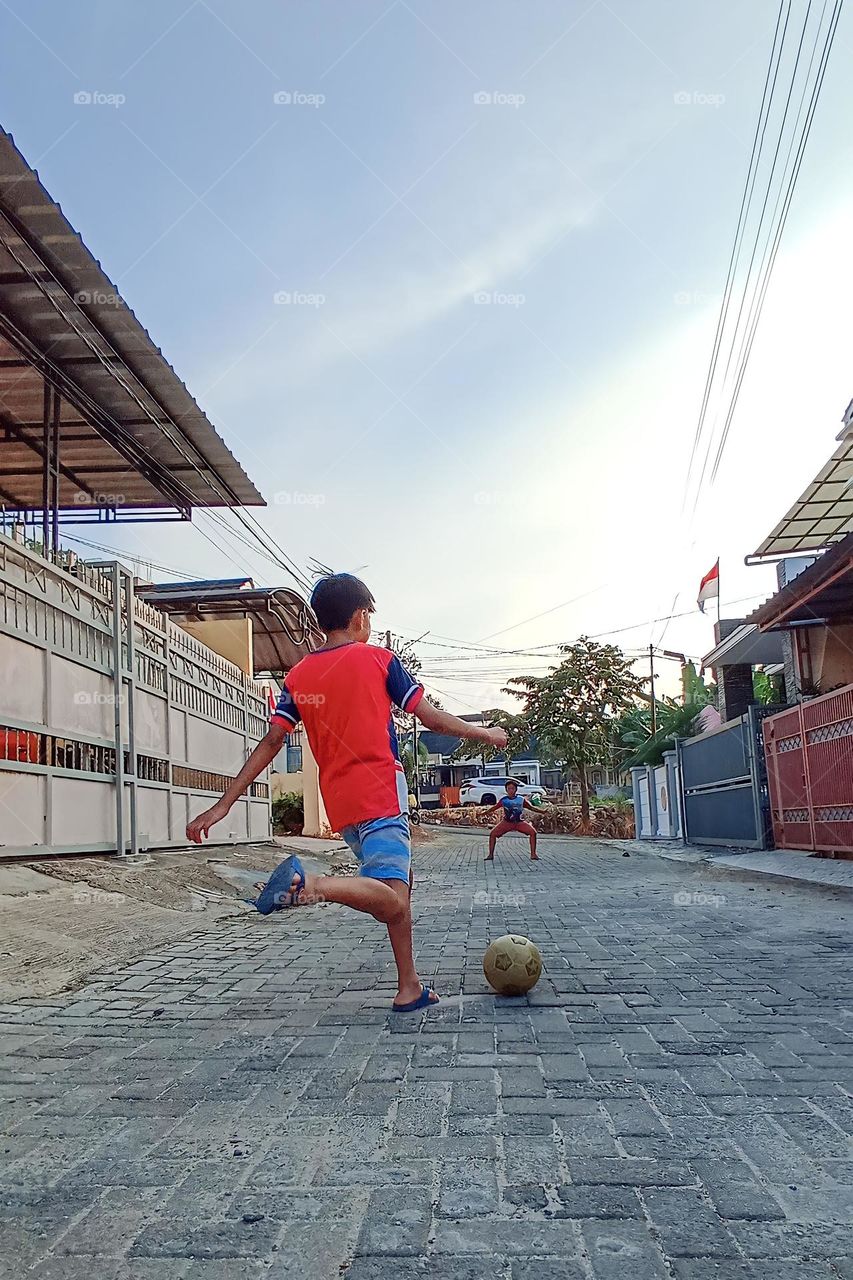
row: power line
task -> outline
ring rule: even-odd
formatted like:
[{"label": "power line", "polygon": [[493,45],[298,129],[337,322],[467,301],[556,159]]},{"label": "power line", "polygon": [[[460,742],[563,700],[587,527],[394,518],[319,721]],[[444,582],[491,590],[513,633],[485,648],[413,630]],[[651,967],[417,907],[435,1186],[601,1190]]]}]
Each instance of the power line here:
[{"label": "power line", "polygon": [[[475,646],[460,644],[457,648],[459,652],[464,653],[473,649],[475,655],[469,658],[452,653],[445,655],[433,655],[431,662],[443,661],[457,665],[468,661],[475,663],[504,656],[531,657],[542,660],[550,656],[558,656],[564,641],[557,641],[523,650],[487,650],[477,651]],[[589,635],[588,639],[599,639],[620,634],[654,625],[659,622],[691,616],[697,613],[698,609],[694,607],[688,610],[652,618]],[[724,608],[766,599],[766,592],[760,592],[741,598],[725,602]],[[446,678],[452,667],[441,669],[441,679]],[[420,641],[422,645],[436,642]],[[544,651],[552,651],[550,655]]]},{"label": "power line", "polygon": [[725,284],[702,400],[685,481],[684,500],[686,504],[691,476],[703,431],[720,349],[746,221],[746,216],[757,174],[772,98],[776,83],[787,26],[790,15],[791,0],[787,0],[787,8],[781,41],[777,52],[777,42],[786,0],[780,0],[773,40],[752,147]]},{"label": "power line", "polygon": [[[742,339],[738,357],[738,374],[711,473],[711,482],[715,480],[721,463],[747,368],[782,236],[786,224],[825,75],[829,57],[834,42],[843,0],[836,0],[820,59],[817,78],[813,87],[805,123],[784,197],[782,212],[777,224],[769,259],[762,274],[770,241],[769,232],[762,259],[747,320],[747,332]],[[783,174],[787,170],[808,86],[808,73],[800,99],[794,133],[790,141]],[[813,64],[820,30],[816,34],[808,71]],[[783,194],[779,191],[772,216],[775,218]],[[821,21],[826,8],[825,0]]]},{"label": "power line", "polygon": [[75,535],[63,533],[63,541],[77,543],[83,546],[116,556],[125,556],[129,559],[146,564],[160,572],[180,579],[189,580],[196,576],[186,572],[167,567],[152,560],[147,556],[142,556],[134,552],[126,551],[119,551],[115,548]]},{"label": "power line", "polygon": [[[800,171],[837,29],[844,0],[835,0],[825,32],[824,24],[829,0],[825,0],[815,29],[811,55],[802,82],[799,105],[791,130],[784,165],[778,167],[814,1],[809,0],[800,34],[780,122],[774,130],[775,144],[758,217],[751,239],[751,250],[743,281],[737,314],[726,343],[728,354],[719,389],[719,407],[704,452],[704,458],[691,509],[695,516],[710,464],[710,483],[716,479],[731,429],[766,296]],[[758,169],[770,118],[790,9],[790,1],[777,51],[778,19],[770,65],[777,53],[768,95],[767,80],[759,118],[760,140],[748,177],[718,327],[686,485],[685,502],[692,468],[704,430],[727,324],[737,269],[746,236],[746,226],[755,191]],[[767,215],[778,170],[778,188],[769,219]],[[812,74],[822,33],[823,43],[816,74]],[[722,429],[717,433],[723,401],[727,401]],[[809,100],[804,122],[802,111],[808,95]],[[734,368],[734,382],[730,389],[730,374]]]},{"label": "power line", "polygon": [[575,603],[609,587],[610,583],[598,585],[590,590],[550,608],[542,612],[482,638],[482,640],[489,640],[543,617]]},{"label": "power line", "polygon": [[[790,81],[785,99],[784,107],[762,202],[756,234],[746,272],[745,287],[740,302],[734,326],[735,334],[738,332],[746,298],[746,293],[757,253],[761,228],[763,224],[769,201],[774,177],[781,150],[785,127],[792,99],[813,0],[809,0],[798,43]],[[723,376],[723,386],[727,382],[734,350],[732,345],[729,352]],[[815,35],[815,41],[812,56],[812,62],[817,43],[818,31]],[[806,79],[811,69],[811,61]],[[826,5],[824,0],[824,12]]]}]

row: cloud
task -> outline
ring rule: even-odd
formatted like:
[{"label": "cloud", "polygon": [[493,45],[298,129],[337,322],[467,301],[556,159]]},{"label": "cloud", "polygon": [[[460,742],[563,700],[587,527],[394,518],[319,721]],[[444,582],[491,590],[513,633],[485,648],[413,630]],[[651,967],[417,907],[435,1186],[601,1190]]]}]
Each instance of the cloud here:
[{"label": "cloud", "polygon": [[[290,351],[286,363],[289,378],[310,379],[351,351],[365,359],[388,348],[463,306],[470,308],[471,322],[477,318],[474,302],[475,295],[511,288],[524,270],[559,239],[589,223],[590,197],[563,197],[550,208],[529,211],[527,218],[502,225],[487,241],[478,243],[462,257],[438,247],[438,255],[450,260],[437,269],[424,261],[423,242],[430,234],[417,224],[410,243],[384,258],[385,278],[373,279],[368,291],[362,274],[357,284],[329,284],[329,299],[308,334]],[[355,304],[335,305],[335,296],[357,297]]]}]

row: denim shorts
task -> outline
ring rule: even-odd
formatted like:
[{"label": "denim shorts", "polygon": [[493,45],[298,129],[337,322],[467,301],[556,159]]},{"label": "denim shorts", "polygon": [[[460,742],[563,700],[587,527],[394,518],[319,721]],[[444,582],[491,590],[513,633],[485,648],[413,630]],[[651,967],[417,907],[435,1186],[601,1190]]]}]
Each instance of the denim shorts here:
[{"label": "denim shorts", "polygon": [[408,818],[405,813],[392,817],[385,817],[347,826],[341,832],[343,838],[359,862],[359,875],[382,880],[401,880],[409,884],[411,861],[411,854]]}]

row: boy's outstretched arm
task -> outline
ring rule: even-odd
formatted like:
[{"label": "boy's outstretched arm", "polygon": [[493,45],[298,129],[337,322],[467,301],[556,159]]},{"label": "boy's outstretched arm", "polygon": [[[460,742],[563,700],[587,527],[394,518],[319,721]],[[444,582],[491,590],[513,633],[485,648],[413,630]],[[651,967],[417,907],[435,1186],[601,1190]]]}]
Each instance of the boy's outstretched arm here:
[{"label": "boy's outstretched arm", "polygon": [[427,698],[422,697],[413,712],[426,728],[442,733],[458,736],[468,740],[478,741],[493,747],[504,748],[507,744],[507,735],[505,730],[499,727],[489,727],[470,723],[440,709],[429,702]]},{"label": "boy's outstretched arm", "polygon": [[212,826],[223,819],[235,803],[281,750],[287,731],[281,722],[272,722],[265,736],[252,751],[243,767],[216,803],[191,821],[186,828],[187,838],[192,842],[200,844]]}]

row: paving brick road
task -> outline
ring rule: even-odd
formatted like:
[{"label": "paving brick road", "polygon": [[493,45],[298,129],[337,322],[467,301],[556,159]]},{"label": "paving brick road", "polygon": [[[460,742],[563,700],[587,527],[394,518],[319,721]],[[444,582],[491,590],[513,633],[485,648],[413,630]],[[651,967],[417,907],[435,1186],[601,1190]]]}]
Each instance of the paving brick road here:
[{"label": "paving brick road", "polygon": [[[440,1008],[413,1018],[391,1017],[392,972],[381,926],[336,906],[224,921],[212,933],[180,939],[63,997],[2,1008],[4,1110],[0,1276],[53,1280],[252,1280],[256,1277],[470,1280],[611,1280],[771,1278],[775,1280],[853,1280],[853,896],[636,857],[603,845],[543,839],[541,864],[530,866],[521,841],[503,840],[496,865],[483,866],[482,838],[448,832],[417,852],[416,933],[422,975],[434,978],[444,998]],[[508,930],[530,934],[542,950],[548,970],[529,999],[501,1000],[488,994],[479,964],[488,940]]]}]

